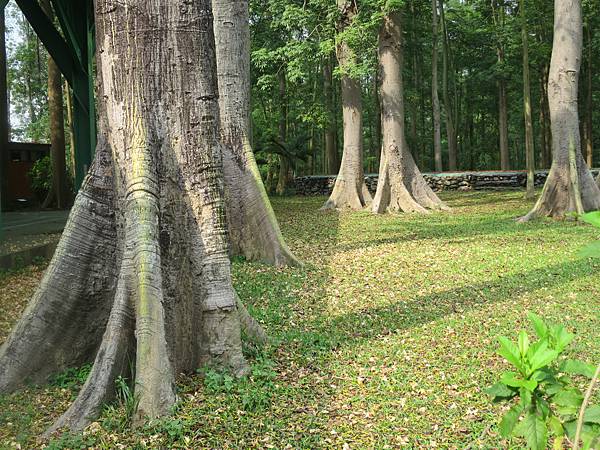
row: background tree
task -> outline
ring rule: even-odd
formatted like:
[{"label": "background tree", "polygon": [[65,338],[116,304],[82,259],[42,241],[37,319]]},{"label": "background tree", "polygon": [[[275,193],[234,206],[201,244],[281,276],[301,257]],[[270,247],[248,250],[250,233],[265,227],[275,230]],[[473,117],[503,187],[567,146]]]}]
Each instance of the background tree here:
[{"label": "background tree", "polygon": [[405,134],[404,99],[404,88],[402,74],[404,53],[402,43],[401,12],[396,9],[386,8],[380,28],[379,37],[379,58],[381,85],[383,142],[377,191],[373,201],[373,212],[382,213],[386,211],[425,212],[426,208],[435,209],[444,208],[443,204],[425,181],[415,163],[408,149]]},{"label": "background tree", "polygon": [[346,40],[343,31],[348,30],[357,12],[357,4],[355,0],[338,0],[337,4],[340,11],[338,43],[336,50],[341,72],[341,96],[343,115],[343,151],[340,171],[337,177],[333,191],[322,209],[348,208],[357,210],[363,208],[371,202],[371,196],[366,186],[364,178],[362,130],[362,99],[361,86],[356,74],[352,73],[357,61],[354,51]]},{"label": "background tree", "polygon": [[297,262],[284,241],[261,178],[254,156],[251,144],[250,115],[250,46],[248,1],[244,0],[234,2],[227,0],[212,0],[218,74],[221,139],[224,145],[223,160],[227,202],[227,215],[230,233],[232,253],[244,256],[249,259],[261,260],[276,265],[283,265]]},{"label": "background tree", "polygon": [[548,92],[552,130],[553,158],[551,169],[540,198],[532,210],[520,220],[526,221],[539,216],[561,217],[571,212],[583,213],[587,211],[600,209],[600,190],[594,181],[582,155],[579,129],[578,98],[579,75],[581,63],[583,34],[581,0],[555,0],[554,23],[554,37],[550,67]]}]

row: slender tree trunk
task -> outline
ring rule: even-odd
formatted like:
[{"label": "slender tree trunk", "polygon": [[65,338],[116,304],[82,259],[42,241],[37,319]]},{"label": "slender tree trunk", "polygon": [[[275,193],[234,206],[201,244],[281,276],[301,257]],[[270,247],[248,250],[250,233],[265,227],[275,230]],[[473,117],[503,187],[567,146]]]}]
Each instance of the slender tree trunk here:
[{"label": "slender tree trunk", "polygon": [[[286,83],[285,70],[281,69],[278,76],[279,84],[280,115],[279,122],[279,139],[281,143],[285,145],[287,141],[288,128],[287,124],[288,118],[287,113],[288,109],[287,104]],[[276,191],[277,195],[283,195],[286,190],[289,171],[289,159],[284,155],[279,154],[279,173]]]},{"label": "slender tree trunk", "polygon": [[553,157],[552,166],[541,196],[532,210],[520,220],[525,221],[541,216],[562,217],[571,212],[591,211],[600,209],[600,190],[596,184],[586,164],[581,152],[578,111],[578,83],[582,51],[582,20],[580,0],[555,0],[554,37],[548,87],[550,112],[552,129]]},{"label": "slender tree trunk", "polygon": [[9,103],[7,84],[7,69],[5,13],[5,8],[1,8],[0,11],[0,213],[9,206],[8,197],[8,173],[9,153],[6,147],[10,138],[9,113]]},{"label": "slender tree trunk", "polygon": [[381,76],[382,117],[383,143],[378,185],[372,208],[374,213],[383,213],[387,211],[425,212],[429,209],[441,209],[445,207],[423,178],[408,148],[405,137],[405,122],[404,99],[402,71],[403,57],[401,21],[400,12],[393,12],[384,17],[379,34],[379,60]]},{"label": "slender tree trunk", "polygon": [[534,138],[530,86],[530,74],[528,44],[528,35],[527,20],[525,8],[525,0],[520,0],[520,4],[522,25],[523,65],[523,84],[524,94],[523,98],[524,104],[525,138],[527,175],[526,194],[526,198],[531,199],[535,197],[535,159]]},{"label": "slender tree trunk", "polygon": [[327,57],[323,66],[323,83],[324,95],[328,121],[326,130],[325,131],[325,173],[330,175],[337,174],[339,170],[339,158],[337,149],[335,116],[332,84],[333,86],[332,69],[332,64],[331,59]]},{"label": "slender tree trunk", "polygon": [[[364,176],[362,136],[362,95],[360,81],[349,74],[349,68],[356,63],[356,56],[346,41],[340,41],[336,50],[339,63],[342,73],[341,92],[343,115],[344,147],[340,170],[332,193],[321,209],[342,209],[347,208],[357,210],[361,209],[371,202],[371,196],[366,186]],[[339,25],[340,31],[349,24],[356,13],[356,4],[350,0],[337,0],[338,7],[343,14]]]},{"label": "slender tree trunk", "polygon": [[[61,74],[57,66],[52,58],[48,56],[48,101],[50,132],[52,173],[52,185],[49,193],[42,207],[47,207],[54,202],[59,210],[66,207],[68,202],[66,171],[66,154],[64,124],[63,107],[63,98]],[[46,15],[53,21],[54,13],[50,4],[49,0],[42,0],[41,5]]]},{"label": "slender tree trunk", "polygon": [[541,155],[542,167],[546,169],[550,167],[552,159],[552,134],[550,122],[550,116],[548,100],[548,67],[544,65],[540,80],[541,84],[540,89],[541,94],[540,103],[540,114],[542,142],[542,148]]},{"label": "slender tree trunk", "polygon": [[585,129],[585,137],[584,141],[586,146],[586,161],[589,167],[593,167],[593,86],[592,82],[593,78],[593,52],[592,54],[593,46],[590,24],[586,24],[587,56],[586,85],[586,113],[584,131]]},{"label": "slender tree trunk", "polygon": [[[510,161],[508,131],[507,92],[506,81],[503,74],[498,81],[498,125],[500,156],[500,162],[501,170],[510,170]],[[493,15],[496,27],[498,29],[497,44],[497,59],[498,65],[502,69],[505,63],[505,50],[502,35],[505,25],[505,0],[492,0]]]},{"label": "slender tree trunk", "polygon": [[446,129],[448,144],[448,169],[454,172],[457,168],[457,147],[456,126],[454,106],[450,98],[449,89],[449,46],[446,20],[445,19],[444,4],[443,0],[439,0],[440,16],[440,22],[442,26],[442,60],[443,70],[442,85],[444,104],[444,108],[446,123]]},{"label": "slender tree trunk", "polygon": [[209,364],[229,369],[238,376],[248,369],[241,350],[241,327],[250,321],[232,288],[224,201],[215,56],[210,0],[200,0],[182,6],[165,0],[97,0],[95,6],[98,50],[99,106],[99,136],[96,158],[77,197],[68,222],[52,261],[26,312],[0,350],[0,392],[12,391],[25,381],[43,382],[47,375],[87,361],[94,361],[90,374],[74,403],[58,420],[52,429],[64,427],[79,431],[98,415],[114,392],[116,376],[129,376],[128,366],[134,363],[134,394],[138,402],[135,421],[168,414],[175,402],[175,375]]},{"label": "slender tree trunk", "polygon": [[438,26],[437,0],[432,0],[432,58],[431,62],[432,68],[432,97],[433,137],[435,172],[443,172],[441,140],[441,118],[440,105],[438,91],[438,39],[439,35]]},{"label": "slender tree trunk", "polygon": [[[509,146],[508,141],[508,123],[506,83],[504,80],[499,80],[498,85],[499,111],[499,119],[498,123],[499,131],[500,155],[500,162],[501,170],[509,170],[510,168]],[[503,60],[503,56],[499,57],[499,61]],[[499,50],[499,54],[504,53]]]},{"label": "slender tree trunk", "polygon": [[65,79],[63,90],[65,94],[66,103],[67,119],[67,124],[69,131],[70,160],[70,175],[72,180],[75,180],[75,170],[76,166],[75,155],[75,140],[74,135],[73,116],[72,101],[72,97],[69,86]]},{"label": "slender tree trunk", "polygon": [[212,0],[216,49],[219,92],[219,104],[221,124],[220,133],[223,146],[223,159],[227,212],[232,254],[241,255],[250,260],[258,260],[279,266],[298,262],[285,243],[262,181],[254,156],[250,141],[251,134],[250,123],[250,49],[248,0]]}]

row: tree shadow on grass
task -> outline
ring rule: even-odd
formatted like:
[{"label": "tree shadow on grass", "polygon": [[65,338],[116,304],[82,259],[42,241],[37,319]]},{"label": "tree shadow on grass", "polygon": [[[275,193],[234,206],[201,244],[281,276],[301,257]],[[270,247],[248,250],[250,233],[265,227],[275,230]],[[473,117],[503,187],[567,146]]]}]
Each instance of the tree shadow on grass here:
[{"label": "tree shadow on grass", "polygon": [[423,296],[403,299],[383,307],[363,309],[340,315],[323,324],[322,332],[335,330],[343,345],[354,345],[355,341],[375,338],[394,330],[401,330],[422,325],[449,315],[468,311],[507,301],[542,288],[554,288],[581,278],[597,274],[597,269],[586,260],[578,260],[547,266],[530,271],[522,272],[481,283],[468,285]]},{"label": "tree shadow on grass", "polygon": [[512,217],[500,216],[491,219],[480,216],[469,217],[463,220],[452,216],[437,215],[424,218],[415,216],[412,220],[407,220],[403,217],[391,218],[384,222],[373,223],[368,235],[358,237],[351,242],[344,242],[337,247],[337,251],[352,251],[360,248],[414,241],[429,240],[442,240],[447,243],[459,240],[468,239],[500,238],[514,235],[520,238],[537,235],[550,229],[560,229],[562,234],[577,233],[582,229],[574,223],[569,229],[564,222],[548,221],[539,221],[528,224],[519,224]]}]

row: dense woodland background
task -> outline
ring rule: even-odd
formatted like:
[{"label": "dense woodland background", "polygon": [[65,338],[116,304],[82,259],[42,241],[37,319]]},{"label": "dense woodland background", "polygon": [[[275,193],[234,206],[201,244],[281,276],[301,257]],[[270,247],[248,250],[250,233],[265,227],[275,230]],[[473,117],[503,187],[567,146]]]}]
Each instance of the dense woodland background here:
[{"label": "dense woodland background", "polygon": [[[458,170],[525,169],[525,136],[523,113],[523,25],[527,26],[536,162],[536,168],[548,168],[550,164],[550,128],[546,89],[552,43],[553,23],[553,3],[545,0],[403,0],[404,57],[407,139],[412,153],[423,171],[435,171],[433,151],[432,84],[432,57],[437,47],[437,77],[442,118],[443,170],[450,170],[447,144],[453,140],[453,133],[448,131],[448,118],[455,131]],[[337,173],[342,146],[339,70],[335,55],[336,23],[339,12],[334,2],[326,0],[251,0],[252,111],[253,143],[260,169],[269,192],[285,193],[288,181],[295,175]],[[47,57],[42,45],[12,2],[7,9],[7,20],[12,140],[48,142]],[[377,80],[377,32],[381,11],[376,0],[359,1],[357,19],[342,33],[358,55],[358,63],[351,71],[361,82],[363,92],[365,172],[377,172],[381,143],[380,109]],[[599,126],[600,116],[592,114],[599,101],[600,3],[592,0],[583,0],[584,24],[584,45],[579,104],[583,154],[593,166],[599,157],[600,133],[594,132]],[[500,145],[504,113],[508,140],[509,164],[501,166]],[[433,27],[433,3],[437,13],[437,34]],[[327,141],[338,158],[326,153]]]}]

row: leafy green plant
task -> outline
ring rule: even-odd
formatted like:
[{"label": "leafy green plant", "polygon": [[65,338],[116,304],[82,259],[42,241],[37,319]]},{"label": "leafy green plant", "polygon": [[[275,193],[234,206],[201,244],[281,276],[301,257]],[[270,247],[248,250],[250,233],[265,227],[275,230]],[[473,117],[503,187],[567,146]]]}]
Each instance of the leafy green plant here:
[{"label": "leafy green plant", "polygon": [[29,180],[30,178],[31,187],[37,198],[40,202],[44,200],[52,185],[52,171],[51,160],[49,156],[45,156],[34,163],[28,174]]},{"label": "leafy green plant", "polygon": [[[585,257],[600,258],[600,241],[596,241],[589,244],[580,251],[580,256]],[[579,216],[583,221],[588,223],[600,229],[600,211],[593,211]]]},{"label": "leafy green plant", "polygon": [[132,388],[124,377],[120,376],[115,380],[115,385],[117,394],[118,406],[112,405],[105,406],[104,414],[103,427],[108,430],[125,431],[131,424],[132,418],[136,411],[139,403],[139,396],[135,394]]},{"label": "leafy green plant", "polygon": [[209,368],[199,370],[204,376],[204,385],[208,393],[213,394],[225,394],[234,396],[239,398],[243,409],[247,411],[255,411],[263,409],[269,406],[273,393],[276,388],[275,379],[277,375],[275,370],[273,361],[260,355],[252,366],[249,374],[242,378],[237,379],[226,373]]},{"label": "leafy green plant", "polygon": [[[546,448],[549,436],[553,436],[554,448],[564,448],[566,440],[573,443],[577,434],[579,413],[584,401],[584,395],[574,382],[573,376],[582,376],[593,379],[595,371],[594,367],[581,361],[559,358],[575,337],[561,325],[548,324],[535,314],[529,312],[528,316],[535,330],[538,340],[533,343],[526,331],[519,332],[517,344],[504,337],[499,337],[500,345],[499,353],[517,370],[503,373],[499,382],[485,391],[497,401],[510,401],[512,405],[499,424],[499,431],[504,438],[521,437],[526,440],[528,449],[542,450]],[[585,448],[591,448],[600,442],[600,406],[589,406],[582,417],[581,436]]]},{"label": "leafy green plant", "polygon": [[84,384],[91,370],[91,364],[84,364],[83,366],[74,368],[69,368],[62,372],[51,377],[49,381],[51,385],[64,389],[72,389],[80,386]]}]

